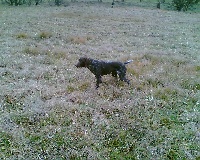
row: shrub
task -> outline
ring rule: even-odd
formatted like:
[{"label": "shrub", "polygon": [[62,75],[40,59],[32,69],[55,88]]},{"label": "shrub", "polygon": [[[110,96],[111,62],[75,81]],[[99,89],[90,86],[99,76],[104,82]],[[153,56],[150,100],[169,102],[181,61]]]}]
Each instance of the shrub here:
[{"label": "shrub", "polygon": [[200,0],[172,0],[172,6],[176,8],[176,10],[181,11],[181,10],[186,11],[188,10],[188,8],[195,4],[197,4]]},{"label": "shrub", "polygon": [[55,4],[56,6],[60,6],[62,2],[62,0],[55,0]]},{"label": "shrub", "polygon": [[6,3],[12,6],[15,5],[15,6],[27,4],[30,6],[32,3],[33,2],[35,2],[35,5],[37,5],[43,1],[41,0],[2,0],[2,3]]},{"label": "shrub", "polygon": [[17,5],[22,5],[23,3],[23,1],[21,0],[6,0],[6,4],[7,3],[12,6],[12,5],[19,6]]}]

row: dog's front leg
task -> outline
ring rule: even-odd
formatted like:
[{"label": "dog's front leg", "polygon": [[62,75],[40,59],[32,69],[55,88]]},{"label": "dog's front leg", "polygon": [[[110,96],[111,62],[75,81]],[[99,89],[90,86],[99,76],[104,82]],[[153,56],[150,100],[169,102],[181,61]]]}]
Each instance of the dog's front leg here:
[{"label": "dog's front leg", "polygon": [[96,85],[96,90],[98,88],[100,83],[102,83],[101,76],[100,75],[96,75],[96,80],[97,78]]},{"label": "dog's front leg", "polygon": [[112,75],[113,77],[117,77],[117,71],[112,71]]}]

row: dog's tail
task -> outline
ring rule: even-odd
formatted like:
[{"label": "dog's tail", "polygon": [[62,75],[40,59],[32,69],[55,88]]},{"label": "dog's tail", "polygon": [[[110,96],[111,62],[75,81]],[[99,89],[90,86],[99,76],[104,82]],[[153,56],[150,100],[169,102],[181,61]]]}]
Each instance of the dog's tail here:
[{"label": "dog's tail", "polygon": [[129,60],[123,64],[125,64],[125,65],[129,63],[133,62],[133,60]]}]

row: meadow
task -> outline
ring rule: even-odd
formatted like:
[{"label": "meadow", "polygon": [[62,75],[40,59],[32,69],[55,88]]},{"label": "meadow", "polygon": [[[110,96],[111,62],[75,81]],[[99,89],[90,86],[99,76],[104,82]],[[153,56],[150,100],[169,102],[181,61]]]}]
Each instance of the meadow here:
[{"label": "meadow", "polygon": [[[147,7],[140,7],[136,5],[128,5],[116,4],[112,9],[110,3],[95,3],[77,2],[58,7],[45,5],[33,6],[12,6],[0,5],[0,121],[0,159],[10,160],[19,159],[45,159],[96,160],[115,159],[124,160],[128,159],[147,160],[174,160],[181,159],[200,160],[200,154],[200,27],[200,12],[178,12],[170,10]],[[95,87],[95,76],[86,68],[76,68],[75,65],[81,56],[85,56],[101,60],[111,60],[124,62],[128,60],[134,61],[127,65],[127,78],[131,80],[129,85],[116,79],[109,75],[103,76],[103,82],[97,91]]]}]

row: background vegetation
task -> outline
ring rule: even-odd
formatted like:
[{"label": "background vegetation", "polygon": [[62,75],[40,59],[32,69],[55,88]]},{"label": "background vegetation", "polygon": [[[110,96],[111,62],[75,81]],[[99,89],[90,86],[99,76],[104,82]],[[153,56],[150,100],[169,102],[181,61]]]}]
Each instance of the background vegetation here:
[{"label": "background vegetation", "polygon": [[[135,6],[146,7],[155,9],[155,8],[171,10],[183,11],[192,10],[199,10],[200,6],[199,1],[200,3],[200,0],[119,0],[121,1],[116,0],[112,0],[110,1],[106,0],[102,1],[103,0],[97,0],[96,2],[104,3],[108,3],[112,4],[112,8],[117,5],[122,5]],[[36,5],[43,5],[47,3],[51,6],[55,6],[53,5],[60,6],[67,6],[71,3],[69,2],[80,2],[80,1],[74,0],[42,0],[1,0],[2,4],[15,5],[15,6],[22,5],[29,5],[29,6],[33,4]],[[83,0],[85,1],[81,1],[81,2],[91,3],[95,3],[95,1],[87,0]]]},{"label": "background vegetation", "polygon": [[[199,128],[200,116],[200,38],[200,14],[192,12],[177,12],[154,9],[144,4],[143,8],[129,5],[116,4],[112,9],[110,3],[87,3],[71,3],[66,7],[49,7],[49,5],[11,7],[6,5],[0,5],[0,92],[0,159],[116,159],[196,159],[200,159],[200,132]],[[95,87],[95,77],[86,69],[78,69],[74,66],[83,55],[97,59],[123,61],[134,59],[132,63],[128,65],[127,77],[131,80],[131,85],[118,81],[110,76],[103,76],[103,83],[97,91]]]}]

